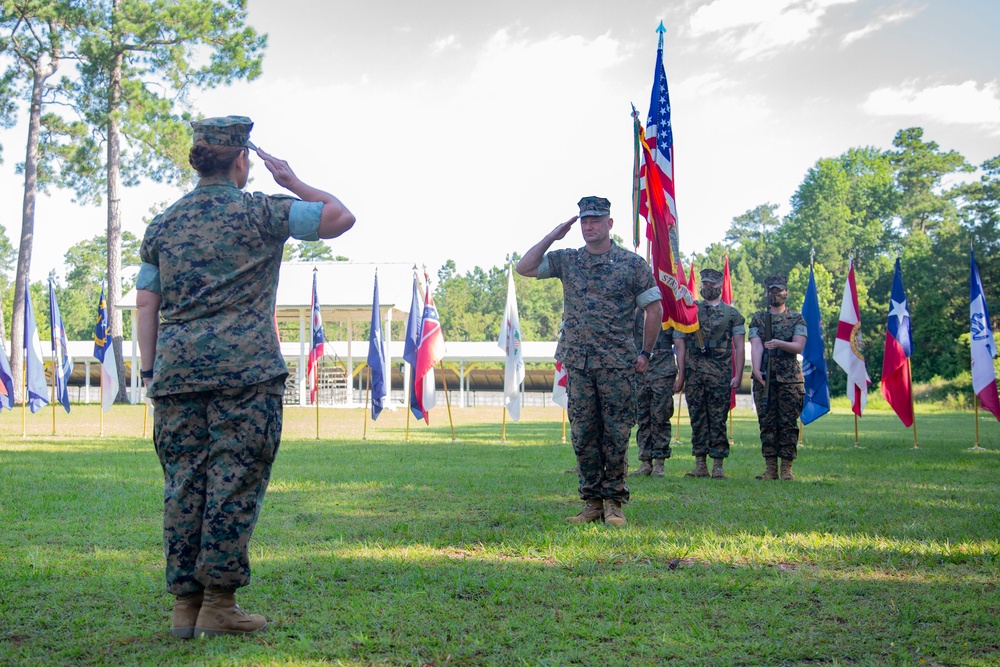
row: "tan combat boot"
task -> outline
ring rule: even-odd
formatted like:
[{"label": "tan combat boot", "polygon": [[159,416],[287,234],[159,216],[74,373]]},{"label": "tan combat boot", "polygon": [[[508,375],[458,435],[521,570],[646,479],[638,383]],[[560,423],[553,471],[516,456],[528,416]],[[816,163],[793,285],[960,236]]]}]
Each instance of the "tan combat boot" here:
[{"label": "tan combat boot", "polygon": [[695,477],[701,478],[702,477],[709,477],[709,472],[706,463],[706,455],[699,455],[694,458],[696,458],[696,465],[694,470],[686,473],[684,476]]},{"label": "tan combat boot", "polygon": [[777,457],[765,457],[766,468],[764,472],[756,476],[756,479],[761,480],[774,480],[778,479],[778,472]]},{"label": "tan combat boot", "polygon": [[189,639],[193,637],[196,623],[203,600],[203,591],[189,594],[177,595],[173,606],[172,627],[172,635],[182,639]]},{"label": "tan combat boot", "polygon": [[654,459],[653,462],[651,474],[652,476],[663,477],[664,475],[664,459]]},{"label": "tan combat boot", "polygon": [[574,516],[565,518],[568,523],[587,523],[595,521],[599,521],[603,518],[604,512],[604,504],[602,499],[588,499],[583,510],[578,514]]},{"label": "tan combat boot", "polygon": [[622,511],[620,501],[614,500],[609,500],[605,503],[604,510],[604,519],[605,523],[616,527],[626,525],[627,521]]},{"label": "tan combat boot", "polygon": [[245,612],[236,604],[234,592],[229,590],[216,587],[207,587],[204,592],[204,596],[194,631],[194,636],[198,638],[222,635],[241,635],[250,634],[267,628],[267,622],[264,616]]},{"label": "tan combat boot", "polygon": [[727,479],[723,472],[723,465],[724,459],[720,458],[713,458],[713,466],[711,476],[714,479]]},{"label": "tan combat boot", "polygon": [[653,467],[649,461],[640,461],[641,464],[639,468],[631,472],[629,476],[649,476],[653,471]]},{"label": "tan combat boot", "polygon": [[781,459],[780,479],[784,481],[794,481],[795,477],[792,473],[792,469],[793,459]]}]

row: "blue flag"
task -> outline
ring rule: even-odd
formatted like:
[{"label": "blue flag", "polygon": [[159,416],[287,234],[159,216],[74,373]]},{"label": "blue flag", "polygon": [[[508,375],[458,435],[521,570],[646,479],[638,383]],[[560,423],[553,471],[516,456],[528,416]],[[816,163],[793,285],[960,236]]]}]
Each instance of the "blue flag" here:
[{"label": "blue flag", "polygon": [[417,353],[420,344],[423,308],[419,298],[417,278],[414,274],[412,301],[407,322],[404,345],[404,361],[409,364],[411,369],[409,386],[407,388],[411,411],[417,419],[423,419],[423,413],[419,406],[415,393]]},{"label": "blue flag", "polygon": [[103,282],[102,290],[98,307],[94,335],[94,355],[101,365],[102,410],[107,413],[117,396],[119,388],[117,370],[117,361],[113,347]]},{"label": "blue flag", "polygon": [[4,407],[9,410],[13,410],[14,400],[14,391],[12,371],[7,355],[2,343],[0,343],[0,413]]},{"label": "blue flag", "polygon": [[377,420],[380,413],[383,408],[384,400],[387,394],[385,383],[385,352],[381,326],[378,281],[376,272],[374,283],[374,290],[367,362],[370,368],[371,410],[373,420]]},{"label": "blue flag", "polygon": [[29,289],[26,282],[25,289],[25,306],[24,347],[26,351],[26,376],[27,394],[26,399],[31,413],[36,413],[44,407],[49,401],[40,341],[39,337]]},{"label": "blue flag", "polygon": [[805,400],[801,416],[802,425],[810,423],[830,411],[830,397],[827,367],[825,359],[818,294],[812,266],[810,266],[810,276],[801,313],[807,325],[807,339],[802,354],[803,358],[802,367],[804,378]]},{"label": "blue flag", "polygon": [[54,286],[50,278],[49,283],[51,337],[53,354],[53,371],[56,397],[62,404],[68,414],[70,410],[68,387],[68,381],[73,369],[73,363],[68,350],[68,343],[61,314],[59,310],[54,290]]}]

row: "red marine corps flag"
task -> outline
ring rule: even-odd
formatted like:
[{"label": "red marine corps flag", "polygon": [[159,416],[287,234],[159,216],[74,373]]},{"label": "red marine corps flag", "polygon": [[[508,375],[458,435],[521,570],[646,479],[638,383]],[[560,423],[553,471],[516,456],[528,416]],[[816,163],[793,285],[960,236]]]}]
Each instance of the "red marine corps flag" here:
[{"label": "red marine corps flag", "polygon": [[650,242],[654,275],[661,292],[663,309],[663,327],[690,333],[698,330],[697,309],[679,258],[679,240],[674,186],[673,145],[670,104],[666,77],[662,62],[663,36],[665,29],[661,23],[658,29],[659,37],[651,99],[647,121],[647,130],[644,130],[633,107],[635,150],[642,155],[643,166],[633,186],[640,196],[633,196],[633,201],[639,200],[640,211],[647,219],[646,235]]}]

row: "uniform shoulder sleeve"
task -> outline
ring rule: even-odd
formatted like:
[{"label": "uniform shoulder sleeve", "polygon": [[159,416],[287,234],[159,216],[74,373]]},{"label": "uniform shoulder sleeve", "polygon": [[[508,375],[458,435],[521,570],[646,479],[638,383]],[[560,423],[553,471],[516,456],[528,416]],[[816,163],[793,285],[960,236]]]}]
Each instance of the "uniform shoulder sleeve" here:
[{"label": "uniform shoulder sleeve", "polygon": [[283,242],[293,235],[290,226],[291,210],[294,203],[302,201],[297,198],[285,195],[268,195],[258,192],[250,194],[243,194],[251,221],[258,229],[261,234]]},{"label": "uniform shoulder sleeve", "polygon": [[751,320],[748,329],[748,339],[761,338],[761,333],[764,327],[763,318],[763,313],[756,313]]},{"label": "uniform shoulder sleeve", "polygon": [[563,250],[548,251],[543,257],[538,267],[537,274],[537,279],[555,278],[562,279],[564,275],[565,258],[567,254],[567,250]]}]

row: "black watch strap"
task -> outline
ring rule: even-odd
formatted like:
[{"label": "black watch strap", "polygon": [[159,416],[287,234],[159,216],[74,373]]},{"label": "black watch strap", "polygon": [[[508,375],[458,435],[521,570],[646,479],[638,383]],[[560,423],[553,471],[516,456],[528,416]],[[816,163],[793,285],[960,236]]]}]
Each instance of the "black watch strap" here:
[{"label": "black watch strap", "polygon": [[648,351],[642,349],[639,353],[640,356],[643,356],[649,359],[652,357],[652,353]]},{"label": "black watch strap", "polygon": [[152,379],[154,374],[152,370],[140,370],[140,375],[141,379]]}]

